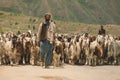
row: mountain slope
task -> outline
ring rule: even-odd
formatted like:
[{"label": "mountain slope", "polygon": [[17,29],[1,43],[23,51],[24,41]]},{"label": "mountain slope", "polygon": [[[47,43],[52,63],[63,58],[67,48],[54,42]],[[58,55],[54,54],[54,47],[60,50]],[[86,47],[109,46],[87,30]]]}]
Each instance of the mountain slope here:
[{"label": "mountain slope", "polygon": [[[16,32],[18,31],[25,32],[29,30],[30,30],[35,33],[37,32],[39,24],[41,23],[39,22],[43,22],[43,18],[42,18],[27,16],[19,14],[12,13],[8,12],[0,11],[0,33],[3,32],[12,32],[10,31]],[[71,22],[57,21],[56,19],[55,23],[56,21],[56,29],[57,27],[56,32],[59,33],[75,34],[82,34],[86,32],[87,32],[92,35],[97,35],[98,33],[98,31],[100,27],[100,25],[96,24],[98,25],[94,24],[87,24],[76,22]],[[115,35],[118,36],[120,35],[120,25],[104,25],[105,30],[106,28],[106,33],[109,34]],[[34,26],[34,30],[33,28]]]},{"label": "mountain slope", "polygon": [[91,23],[96,24],[94,23],[105,24],[120,24],[120,4],[120,0],[0,0],[0,10],[11,12],[17,13],[21,13],[26,15],[33,16],[43,17],[43,16],[46,12],[50,12],[54,15],[54,19],[66,21],[72,21],[86,23]]}]

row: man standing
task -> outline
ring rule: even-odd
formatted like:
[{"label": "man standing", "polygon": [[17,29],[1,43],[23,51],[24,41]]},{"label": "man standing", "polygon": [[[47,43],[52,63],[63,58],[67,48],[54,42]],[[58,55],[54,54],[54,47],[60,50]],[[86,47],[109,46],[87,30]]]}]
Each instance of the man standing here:
[{"label": "man standing", "polygon": [[[40,43],[39,42],[40,46],[40,59],[42,63],[42,67],[44,64],[46,69],[47,68],[48,68],[52,61],[52,56],[53,46],[53,42],[54,36],[55,26],[54,22],[51,21],[51,14],[50,13],[46,13],[44,17],[45,19],[45,21],[40,24],[39,27],[37,35],[38,40]],[[44,63],[45,61],[45,64]]]},{"label": "man standing", "polygon": [[106,33],[106,32],[102,25],[101,24],[101,29],[100,29],[98,34],[101,35],[105,35]]}]

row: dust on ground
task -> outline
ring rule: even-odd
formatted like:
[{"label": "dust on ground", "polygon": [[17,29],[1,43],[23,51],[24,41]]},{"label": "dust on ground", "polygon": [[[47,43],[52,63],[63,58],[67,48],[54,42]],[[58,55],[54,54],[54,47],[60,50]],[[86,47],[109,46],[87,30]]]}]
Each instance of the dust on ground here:
[{"label": "dust on ground", "polygon": [[110,66],[112,65],[98,66],[94,67],[90,66],[83,66],[69,65],[65,64],[63,67],[59,67],[52,69],[54,68],[46,69],[45,69],[39,66],[24,65],[14,66],[0,66],[0,80],[120,80],[120,66]]}]

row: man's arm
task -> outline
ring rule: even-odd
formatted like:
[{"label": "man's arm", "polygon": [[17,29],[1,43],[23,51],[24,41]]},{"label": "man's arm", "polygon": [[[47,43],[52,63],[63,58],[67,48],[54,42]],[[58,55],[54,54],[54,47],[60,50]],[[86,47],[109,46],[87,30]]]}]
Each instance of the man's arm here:
[{"label": "man's arm", "polygon": [[56,27],[54,22],[51,22],[51,27],[52,27],[49,35],[50,37],[49,36],[50,40],[50,43],[53,43],[56,30]]},{"label": "man's arm", "polygon": [[98,32],[98,35],[102,34],[101,33],[100,29]]},{"label": "man's arm", "polygon": [[106,34],[106,30],[104,28],[104,34]]},{"label": "man's arm", "polygon": [[40,41],[42,28],[42,23],[40,23],[37,33],[37,41],[39,44]]},{"label": "man's arm", "polygon": [[54,31],[53,31],[55,34],[56,30],[56,26],[54,22],[53,23]]}]

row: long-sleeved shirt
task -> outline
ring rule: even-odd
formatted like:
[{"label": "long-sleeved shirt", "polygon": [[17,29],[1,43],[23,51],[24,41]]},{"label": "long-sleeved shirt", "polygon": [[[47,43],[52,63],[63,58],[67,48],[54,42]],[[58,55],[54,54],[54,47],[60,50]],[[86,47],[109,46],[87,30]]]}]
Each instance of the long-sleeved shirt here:
[{"label": "long-sleeved shirt", "polygon": [[38,41],[50,40],[48,41],[53,42],[55,29],[55,25],[54,22],[48,21],[50,22],[46,22],[40,23],[37,34],[37,37]]}]

